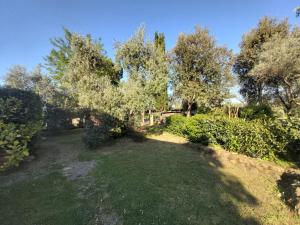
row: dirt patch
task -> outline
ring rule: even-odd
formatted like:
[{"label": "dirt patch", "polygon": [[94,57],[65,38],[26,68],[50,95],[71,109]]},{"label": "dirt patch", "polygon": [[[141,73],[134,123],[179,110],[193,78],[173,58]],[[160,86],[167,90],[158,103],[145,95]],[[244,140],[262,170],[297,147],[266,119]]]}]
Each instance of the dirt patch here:
[{"label": "dirt patch", "polygon": [[87,161],[83,162],[77,161],[71,162],[65,165],[64,169],[63,167],[63,172],[64,176],[66,176],[68,180],[73,180],[78,178],[87,176],[95,167],[96,165],[96,161],[92,160],[93,161]]},{"label": "dirt patch", "polygon": [[21,181],[34,179],[45,176],[52,172],[56,171],[60,171],[60,168],[64,165],[77,160],[79,152],[81,148],[80,138],[78,138],[69,142],[65,143],[69,139],[67,138],[73,136],[64,136],[64,138],[54,136],[41,139],[36,147],[38,150],[33,160],[26,160],[18,167],[12,169],[0,174],[0,186],[8,186]]}]

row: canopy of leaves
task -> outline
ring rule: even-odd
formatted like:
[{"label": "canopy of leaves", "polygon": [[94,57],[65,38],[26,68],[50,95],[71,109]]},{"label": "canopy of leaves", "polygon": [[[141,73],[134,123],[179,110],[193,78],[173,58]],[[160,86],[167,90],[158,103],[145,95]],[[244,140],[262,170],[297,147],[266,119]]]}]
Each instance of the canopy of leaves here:
[{"label": "canopy of leaves", "polygon": [[228,88],[232,79],[231,73],[232,57],[232,52],[223,47],[218,47],[214,38],[210,35],[208,30],[196,27],[195,32],[191,34],[180,34],[173,52],[173,75],[172,80],[175,94],[181,97],[182,99],[187,101],[190,107],[195,102],[202,104],[207,104],[211,106],[220,105],[229,92]]},{"label": "canopy of leaves", "polygon": [[115,116],[121,114],[119,113],[120,107],[118,101],[118,93],[117,86],[121,77],[121,72],[115,68],[114,64],[109,58],[105,56],[102,44],[100,42],[92,40],[90,37],[81,36],[77,34],[73,34],[71,42],[71,46],[72,54],[67,65],[65,73],[61,80],[62,85],[68,92],[72,96],[76,99],[79,107],[106,112],[110,112]]},{"label": "canopy of leaves", "polygon": [[[116,60],[119,65],[128,75],[128,84],[124,84],[123,86],[132,85],[132,88],[128,89],[128,94],[132,99],[126,103],[128,103],[127,108],[131,108],[142,112],[146,110],[151,110],[159,107],[164,108],[157,105],[159,97],[163,94],[166,94],[166,90],[168,81],[168,60],[165,52],[160,48],[156,48],[154,43],[145,39],[145,29],[142,25],[137,31],[131,39],[124,43],[117,43],[116,46],[117,51]],[[128,106],[130,102],[133,106]],[[142,95],[144,99],[140,99]]]},{"label": "canopy of leaves", "polygon": [[249,75],[249,73],[254,66],[258,63],[260,53],[262,52],[262,47],[265,42],[269,41],[272,37],[276,35],[281,37],[285,37],[288,33],[290,27],[287,21],[288,20],[278,21],[275,19],[264,17],[259,22],[256,28],[252,29],[252,30],[244,35],[240,44],[240,52],[236,58],[234,66],[234,71],[238,74],[239,82],[241,87],[240,92],[245,99],[249,103],[262,102],[262,96],[263,88],[262,84],[257,81],[255,77]]},{"label": "canopy of leaves", "polygon": [[60,37],[52,39],[50,41],[54,48],[51,51],[49,55],[45,57],[46,63],[47,68],[50,73],[55,79],[60,80],[63,76],[65,72],[66,67],[72,54],[71,48],[72,32],[65,28],[64,29],[64,37]]},{"label": "canopy of leaves", "polygon": [[284,38],[278,35],[274,36],[270,41],[265,43],[262,48],[263,50],[259,57],[259,61],[250,72],[249,74],[263,84],[265,88],[264,94],[270,99],[274,101],[279,101],[283,105],[287,112],[289,112],[294,108],[300,106],[300,33],[299,29],[295,29]]},{"label": "canopy of leaves", "polygon": [[32,92],[18,89],[10,88],[6,88],[0,87],[0,119],[6,123],[27,124],[25,123],[40,121],[42,120],[42,106],[41,101],[39,96]]},{"label": "canopy of leaves", "polygon": [[31,80],[29,72],[28,72],[24,66],[18,65],[13,65],[8,71],[5,77],[4,82],[7,87],[19,89],[24,90],[29,90],[32,88],[31,84]]}]

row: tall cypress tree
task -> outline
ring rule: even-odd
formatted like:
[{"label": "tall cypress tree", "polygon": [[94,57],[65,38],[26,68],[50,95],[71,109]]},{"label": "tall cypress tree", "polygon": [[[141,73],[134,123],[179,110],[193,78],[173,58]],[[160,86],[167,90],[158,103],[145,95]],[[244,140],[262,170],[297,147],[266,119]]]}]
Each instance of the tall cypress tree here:
[{"label": "tall cypress tree", "polygon": [[155,32],[154,39],[154,41],[156,49],[160,49],[165,52],[165,37],[164,33],[161,33]]},{"label": "tall cypress tree", "polygon": [[[168,88],[166,83],[166,86],[164,90],[157,96],[156,102],[156,109],[162,111],[166,110],[168,106],[168,95],[167,90]],[[164,54],[165,52],[165,37],[164,33],[161,33],[155,32],[154,37],[154,44],[157,51],[162,51]],[[167,69],[166,67],[166,76],[168,76]]]}]

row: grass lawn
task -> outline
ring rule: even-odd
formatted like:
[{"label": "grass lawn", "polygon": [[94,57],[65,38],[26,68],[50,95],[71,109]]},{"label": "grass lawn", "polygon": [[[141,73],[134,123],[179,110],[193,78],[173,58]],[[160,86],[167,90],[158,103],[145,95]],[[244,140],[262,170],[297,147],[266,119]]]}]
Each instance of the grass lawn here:
[{"label": "grass lawn", "polygon": [[25,163],[13,171],[0,175],[0,225],[87,225],[91,224],[108,225],[120,224],[129,225],[174,225],[201,224],[205,225],[214,224],[227,225],[240,224],[270,224],[287,225],[300,224],[300,218],[286,207],[280,199],[276,181],[282,172],[282,168],[265,161],[252,159],[223,151],[224,150],[213,151],[189,144],[183,139],[166,133],[150,136],[145,140],[138,142],[128,138],[119,139],[94,151],[85,150],[81,142],[81,135],[78,130],[57,136],[48,137],[40,142],[35,160]]}]

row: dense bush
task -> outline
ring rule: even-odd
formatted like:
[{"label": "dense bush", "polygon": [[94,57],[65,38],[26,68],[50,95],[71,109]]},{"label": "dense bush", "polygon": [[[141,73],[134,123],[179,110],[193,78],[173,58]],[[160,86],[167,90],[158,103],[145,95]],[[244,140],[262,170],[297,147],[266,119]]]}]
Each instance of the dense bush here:
[{"label": "dense bush", "polygon": [[300,121],[296,119],[291,118],[289,119],[271,119],[263,121],[262,122],[267,128],[274,136],[276,140],[277,155],[291,161],[300,161]]},{"label": "dense bush", "polygon": [[250,120],[257,119],[261,119],[271,117],[273,116],[273,113],[271,107],[265,104],[262,104],[258,105],[249,105],[242,108],[240,113],[240,117],[243,118]]},{"label": "dense bush", "polygon": [[0,88],[0,119],[7,123],[25,124],[31,122],[42,121],[42,103],[39,96],[34,93],[30,91],[25,91],[17,89],[7,88]]},{"label": "dense bush", "polygon": [[30,151],[30,146],[32,143],[32,141],[39,131],[41,125],[32,123],[25,125],[19,125],[11,123],[5,123],[2,121],[0,121],[0,171],[8,168],[14,166],[18,166],[23,159],[29,155]]},{"label": "dense bush", "polygon": [[173,116],[167,119],[167,130],[171,132],[188,138],[193,142],[199,142],[203,144],[220,144],[226,149],[232,151],[245,154],[252,157],[267,158],[272,158],[288,154],[289,150],[289,145],[293,143],[295,144],[299,139],[299,131],[287,128],[287,127],[272,120],[266,121],[255,120],[251,121],[246,121],[241,119],[224,117],[220,116],[204,115],[199,114],[189,118],[181,116]]},{"label": "dense bush", "polygon": [[29,91],[24,91],[16,89],[4,88],[0,88],[0,170],[4,170],[12,166],[17,166],[30,152],[30,148],[37,135],[42,128],[42,105],[39,96]]},{"label": "dense bush", "polygon": [[72,123],[72,118],[76,118],[76,117],[75,113],[71,112],[70,110],[58,108],[59,107],[49,106],[49,105],[46,107],[44,119],[45,127],[47,130],[48,131],[54,132],[58,130],[64,129],[68,129],[73,128]]},{"label": "dense bush", "polygon": [[85,126],[83,136],[83,141],[87,148],[92,149],[97,147],[101,144],[104,143],[112,138],[115,138],[123,135],[125,131],[125,127],[123,123],[117,119],[107,114],[100,114],[88,121]]}]

